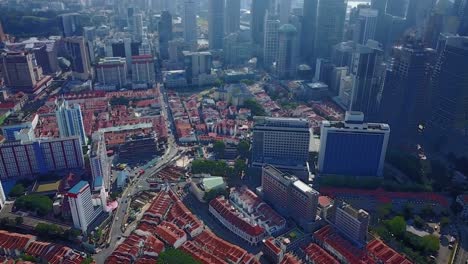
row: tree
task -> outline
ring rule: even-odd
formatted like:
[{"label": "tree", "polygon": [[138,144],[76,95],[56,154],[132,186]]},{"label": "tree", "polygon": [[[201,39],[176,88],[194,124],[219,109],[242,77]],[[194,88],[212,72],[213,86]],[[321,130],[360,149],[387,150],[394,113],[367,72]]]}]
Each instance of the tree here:
[{"label": "tree", "polygon": [[241,174],[241,173],[247,169],[247,166],[245,160],[239,159],[238,158],[235,162],[234,167],[234,174],[237,175]]},{"label": "tree", "polygon": [[191,165],[191,169],[193,174],[198,174],[205,173],[218,176],[227,176],[229,171],[229,167],[225,161],[217,161],[207,160],[197,159],[199,160],[194,160]]},{"label": "tree", "polygon": [[9,194],[10,197],[18,197],[25,194],[25,188],[23,184],[16,184],[11,190]]},{"label": "tree", "polygon": [[64,233],[64,230],[58,226],[54,224],[38,223],[35,228],[35,230],[38,234],[40,236],[48,238],[62,238]]},{"label": "tree", "polygon": [[397,216],[393,218],[384,222],[389,231],[390,231],[394,236],[402,238],[406,231],[406,224],[405,219],[401,216]]},{"label": "tree", "polygon": [[415,215],[414,218],[414,226],[420,229],[424,228],[426,223],[425,222],[419,215]]},{"label": "tree", "polygon": [[379,206],[378,206],[377,210],[378,216],[380,219],[384,219],[388,217],[392,211],[392,204],[390,203],[385,203],[387,204],[383,204]]},{"label": "tree", "polygon": [[213,189],[204,194],[203,200],[204,200],[209,203],[211,200],[217,197],[222,195],[223,196],[227,196],[228,194],[226,190],[224,189]]},{"label": "tree", "polygon": [[435,215],[434,211],[431,205],[429,204],[425,205],[422,209],[421,212],[424,217],[431,217]]},{"label": "tree", "polygon": [[37,212],[38,215],[43,216],[47,215],[51,212],[53,208],[53,204],[52,200],[48,197],[43,195],[31,194],[33,195],[25,195],[18,198],[15,202],[15,206],[20,209]]},{"label": "tree", "polygon": [[213,150],[216,155],[216,157],[221,159],[222,158],[224,157],[224,154],[226,146],[224,142],[222,141],[216,141],[213,146]]},{"label": "tree", "polygon": [[24,220],[23,217],[19,216],[15,218],[15,223],[17,226],[22,224]]},{"label": "tree", "polygon": [[80,264],[90,264],[94,262],[94,259],[93,258],[88,256],[88,257],[83,260]]},{"label": "tree", "polygon": [[240,141],[237,147],[237,150],[240,157],[244,159],[248,158],[250,149],[250,143],[248,141],[244,140],[243,140],[241,141]]},{"label": "tree", "polygon": [[244,107],[250,110],[253,116],[265,116],[266,114],[266,113],[262,106],[257,102],[253,99],[248,99],[244,101]]},{"label": "tree", "polygon": [[403,214],[405,219],[410,219],[412,217],[413,207],[412,205],[407,203],[407,205],[406,203],[403,209]]},{"label": "tree", "polygon": [[180,250],[176,249],[167,249],[167,250],[161,253],[157,261],[157,264],[198,264],[201,262],[196,261],[192,256]]},{"label": "tree", "polygon": [[421,238],[421,240],[422,246],[424,251],[428,253],[435,253],[439,250],[440,246],[440,242],[438,238],[436,236],[432,235],[427,235]]}]

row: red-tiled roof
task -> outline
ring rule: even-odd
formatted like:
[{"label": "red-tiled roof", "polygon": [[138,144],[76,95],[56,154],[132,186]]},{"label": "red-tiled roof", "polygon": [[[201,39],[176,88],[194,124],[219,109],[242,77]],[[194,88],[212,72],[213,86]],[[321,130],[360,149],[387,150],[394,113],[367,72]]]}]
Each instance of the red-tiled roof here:
[{"label": "red-tiled roof", "polygon": [[403,256],[391,248],[379,239],[375,239],[369,243],[366,247],[369,254],[369,255],[380,263],[381,262],[387,264],[411,264],[412,262],[407,259]]},{"label": "red-tiled roof", "polygon": [[222,239],[213,234],[211,231],[205,230],[199,235],[194,239],[194,242],[201,246],[203,246],[205,250],[211,253],[221,259],[235,263],[238,263],[247,253],[245,250]]},{"label": "red-tiled roof", "polygon": [[268,238],[264,240],[264,245],[270,250],[277,255],[279,255],[281,252],[282,251],[280,247],[275,243],[275,239],[272,237],[268,237]]},{"label": "red-tiled roof", "polygon": [[168,244],[172,245],[173,246],[177,241],[186,237],[186,233],[181,229],[174,224],[166,221],[162,221],[154,230],[154,234]]},{"label": "red-tiled roof", "polygon": [[218,197],[210,201],[210,206],[220,214],[224,219],[232,224],[249,235],[253,237],[260,236],[265,233],[265,229],[262,227],[254,223],[251,223],[244,219],[243,215],[234,208],[230,203],[230,202],[223,197]]},{"label": "red-tiled roof", "polygon": [[287,253],[283,258],[280,264],[302,264],[303,262],[295,256],[290,253]]},{"label": "red-tiled roof", "polygon": [[339,264],[339,261],[338,261],[315,243],[311,243],[304,251],[309,261],[313,261],[313,263],[318,264]]},{"label": "red-tiled roof", "polygon": [[31,235],[27,235],[15,233],[11,233],[3,230],[0,230],[0,248],[7,250],[24,250],[29,242],[35,239],[35,237]]}]

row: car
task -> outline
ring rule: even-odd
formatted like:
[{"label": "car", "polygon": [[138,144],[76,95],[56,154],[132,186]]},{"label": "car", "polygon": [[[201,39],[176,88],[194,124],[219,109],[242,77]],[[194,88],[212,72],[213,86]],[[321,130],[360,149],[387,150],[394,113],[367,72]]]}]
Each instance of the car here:
[{"label": "car", "polygon": [[436,257],[432,255],[429,257],[433,260],[436,260]]}]

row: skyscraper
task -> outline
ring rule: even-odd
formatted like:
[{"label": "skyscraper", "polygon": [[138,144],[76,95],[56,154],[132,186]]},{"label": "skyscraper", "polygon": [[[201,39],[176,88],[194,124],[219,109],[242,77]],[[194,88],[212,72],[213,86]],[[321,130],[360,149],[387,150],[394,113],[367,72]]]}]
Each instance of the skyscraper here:
[{"label": "skyscraper", "polygon": [[297,70],[296,44],[295,39],[297,35],[297,29],[293,25],[289,24],[283,24],[279,29],[279,41],[277,63],[277,74],[280,79],[290,79],[295,77]]},{"label": "skyscraper", "polygon": [[263,53],[264,37],[264,33],[265,17],[269,9],[271,4],[271,0],[252,0],[251,15],[251,23],[252,41],[254,46],[255,54],[259,55]]},{"label": "skyscraper", "polygon": [[196,8],[196,1],[194,0],[184,0],[183,17],[183,35],[185,42],[191,45],[195,45],[197,43],[198,35],[197,31]]},{"label": "skyscraper", "polygon": [[169,59],[169,43],[173,38],[173,34],[172,15],[167,11],[163,11],[161,15],[161,20],[160,20],[158,25],[159,39],[159,53],[162,60],[166,60]]},{"label": "skyscraper", "polygon": [[198,79],[200,75],[207,75],[211,74],[212,60],[212,54],[209,52],[195,52],[183,51],[186,74],[187,79],[188,83],[193,84],[198,84]]},{"label": "skyscraper", "polygon": [[458,34],[464,36],[468,35],[468,1],[464,0],[455,0],[454,7],[454,13],[459,17],[460,21],[460,25],[458,30]]},{"label": "skyscraper", "polygon": [[382,59],[383,61],[383,51],[369,44],[365,46],[361,45],[357,45],[353,53],[350,70],[350,74],[353,79],[353,84],[350,111],[359,111],[364,112],[368,120],[374,119],[378,109],[378,98],[381,82],[381,74],[383,71]]},{"label": "skyscraper", "polygon": [[321,130],[320,147],[318,165],[319,173],[324,176],[329,175],[359,176],[368,177],[383,176],[383,170],[387,147],[390,134],[390,128],[387,124],[365,123],[363,112],[346,112],[345,121],[322,121]]},{"label": "skyscraper", "polygon": [[462,151],[466,154],[468,141],[468,114],[468,106],[466,102],[468,101],[468,70],[468,37],[464,36],[442,35],[438,45],[438,59],[434,69],[431,86],[432,92],[432,112],[429,124],[428,132],[436,135],[438,143],[447,143],[446,146],[457,152]]},{"label": "skyscraper", "polygon": [[93,143],[91,149],[90,161],[93,184],[94,190],[99,190],[100,188],[104,188],[109,191],[111,182],[110,183],[111,168],[107,154],[106,144],[104,134],[99,132],[93,133]]},{"label": "skyscraper", "polygon": [[365,45],[369,39],[375,40],[375,33],[377,25],[378,14],[378,10],[374,9],[366,8],[359,9],[358,18],[356,22],[353,37],[354,43]]},{"label": "skyscraper", "polygon": [[318,0],[304,0],[303,11],[303,22],[301,34],[301,52],[303,60],[308,63],[312,65],[315,63],[314,54],[315,45],[315,41],[317,26],[317,18]]},{"label": "skyscraper", "polygon": [[93,204],[90,185],[85,181],[81,181],[68,191],[67,195],[74,225],[74,227],[80,230],[84,233],[87,233],[89,225],[91,224],[102,211],[102,206],[94,206]]},{"label": "skyscraper", "polygon": [[421,42],[416,40],[408,40],[402,45],[394,46],[391,60],[387,67],[385,81],[383,88],[380,109],[380,117],[379,119],[389,124],[392,128],[393,140],[407,139],[415,135],[419,124],[426,123],[427,113],[430,109],[430,93],[429,82],[432,71],[432,66],[435,59],[435,50],[426,48]]},{"label": "skyscraper", "polygon": [[92,76],[92,71],[90,63],[89,54],[87,51],[86,44],[84,37],[69,37],[64,39],[65,46],[67,54],[67,58],[70,60],[72,72],[72,77],[77,79],[84,80],[89,80]]},{"label": "skyscraper", "polygon": [[136,41],[142,41],[144,32],[143,31],[144,24],[143,23],[143,14],[141,13],[137,13],[136,15],[135,13],[132,19],[134,20],[133,26],[134,26],[133,30],[134,38]]},{"label": "skyscraper", "polygon": [[[334,45],[342,41],[343,35],[347,4],[347,0],[320,0],[318,6],[317,27],[316,34],[314,39],[315,45],[314,58],[329,58],[331,55],[331,50]],[[305,30],[307,30],[306,26]]]},{"label": "skyscraper", "polygon": [[209,0],[208,5],[208,25],[209,45],[210,49],[214,50],[217,49],[222,49],[223,45],[224,31],[224,22],[225,2],[221,0]]},{"label": "skyscraper", "polygon": [[252,153],[252,166],[260,167],[266,164],[270,164],[280,169],[291,170],[296,170],[300,171],[304,169],[309,157],[309,145],[312,132],[306,119],[288,118],[257,117],[254,119]]},{"label": "skyscraper", "polygon": [[87,138],[85,133],[81,108],[79,104],[74,104],[70,106],[66,100],[62,99],[58,99],[56,102],[56,113],[55,113],[59,130],[60,137],[64,137],[79,136],[82,144],[83,145],[87,144]]},{"label": "skyscraper", "polygon": [[268,11],[265,21],[264,47],[263,48],[263,63],[265,68],[270,69],[273,67],[273,63],[277,60],[278,56],[279,32],[280,22],[276,16],[270,15]]},{"label": "skyscraper", "polygon": [[226,1],[225,22],[225,34],[227,35],[231,33],[236,33],[240,28],[240,11],[241,5],[240,0],[229,0],[227,1]]},{"label": "skyscraper", "polygon": [[83,27],[82,27],[80,14],[76,13],[70,13],[66,14],[63,14],[58,17],[59,21],[59,26],[61,30],[63,38],[64,37],[81,36],[83,32]]},{"label": "skyscraper", "polygon": [[289,18],[291,11],[291,4],[292,6],[291,0],[281,0],[280,3],[279,11],[280,19],[281,24],[284,24],[289,23]]}]

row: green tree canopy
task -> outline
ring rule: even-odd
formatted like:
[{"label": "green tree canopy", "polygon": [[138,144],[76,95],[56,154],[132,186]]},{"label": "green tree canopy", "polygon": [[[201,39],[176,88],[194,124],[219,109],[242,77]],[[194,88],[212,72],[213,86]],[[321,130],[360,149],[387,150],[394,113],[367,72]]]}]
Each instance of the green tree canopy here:
[{"label": "green tree canopy", "polygon": [[19,209],[20,209],[37,212],[40,216],[44,216],[48,214],[52,211],[53,207],[53,202],[49,197],[41,195],[33,194],[29,195],[25,195],[18,198],[15,202],[15,206]]},{"label": "green tree canopy", "polygon": [[239,154],[241,158],[245,159],[248,158],[250,149],[250,144],[247,140],[243,140],[241,141],[240,141],[237,147],[238,154]]},{"label": "green tree canopy", "polygon": [[196,261],[192,256],[180,250],[176,249],[167,249],[167,250],[161,253],[157,261],[157,264],[198,264],[201,262]]},{"label": "green tree canopy", "polygon": [[213,150],[217,158],[223,158],[226,146],[224,142],[222,141],[216,141],[213,145]]},{"label": "green tree canopy", "polygon": [[16,184],[11,190],[9,194],[10,197],[18,197],[24,194],[25,192],[25,188],[23,184]]},{"label": "green tree canopy", "polygon": [[244,107],[251,110],[252,115],[255,116],[265,116],[266,114],[266,113],[262,106],[257,102],[253,99],[248,99],[244,101]]},{"label": "green tree canopy", "polygon": [[401,216],[397,216],[393,218],[384,222],[389,231],[395,236],[398,237],[403,237],[406,231],[406,224],[405,219]]}]

